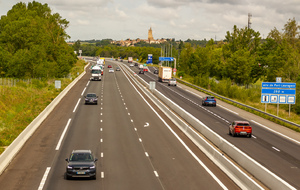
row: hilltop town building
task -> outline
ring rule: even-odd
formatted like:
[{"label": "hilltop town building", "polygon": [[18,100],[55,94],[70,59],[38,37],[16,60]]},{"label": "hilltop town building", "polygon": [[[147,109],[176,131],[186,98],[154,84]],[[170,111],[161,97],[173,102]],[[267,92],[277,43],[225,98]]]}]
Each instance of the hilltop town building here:
[{"label": "hilltop town building", "polygon": [[136,40],[131,40],[129,37],[127,40],[113,41],[110,43],[115,44],[122,46],[135,46],[133,45],[139,42],[143,41],[150,44],[159,44],[167,41],[167,39],[159,39],[155,40],[153,37],[152,30],[151,26],[150,29],[148,31],[148,39],[141,39],[137,38]]}]

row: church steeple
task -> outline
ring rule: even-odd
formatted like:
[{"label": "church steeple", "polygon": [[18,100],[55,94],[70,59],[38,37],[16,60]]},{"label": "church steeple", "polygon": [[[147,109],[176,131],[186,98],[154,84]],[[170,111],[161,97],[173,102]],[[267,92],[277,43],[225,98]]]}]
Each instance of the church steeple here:
[{"label": "church steeple", "polygon": [[150,26],[150,29],[148,31],[148,40],[149,42],[154,40],[152,33],[152,28]]}]

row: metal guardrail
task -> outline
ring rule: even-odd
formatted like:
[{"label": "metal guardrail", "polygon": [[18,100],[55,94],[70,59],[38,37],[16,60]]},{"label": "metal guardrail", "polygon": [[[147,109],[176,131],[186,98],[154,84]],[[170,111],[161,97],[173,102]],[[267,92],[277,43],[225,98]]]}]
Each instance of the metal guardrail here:
[{"label": "metal guardrail", "polygon": [[193,87],[205,92],[213,95],[220,98],[228,101],[232,103],[237,104],[239,105],[255,111],[263,114],[272,118],[282,121],[286,123],[297,127],[300,128],[300,125],[295,123],[279,117],[272,114],[267,113],[258,109],[241,103],[228,98],[220,95],[211,91],[208,90],[195,85],[180,79],[177,79],[177,81],[181,81],[180,82]]}]

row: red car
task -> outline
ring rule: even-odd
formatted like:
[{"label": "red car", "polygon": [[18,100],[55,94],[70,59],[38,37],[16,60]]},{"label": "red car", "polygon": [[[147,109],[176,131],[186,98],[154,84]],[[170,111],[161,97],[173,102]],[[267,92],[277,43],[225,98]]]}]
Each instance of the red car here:
[{"label": "red car", "polygon": [[143,70],[144,72],[148,72],[148,68],[144,68]]},{"label": "red car", "polygon": [[229,134],[233,136],[237,136],[237,135],[250,137],[251,139],[252,133],[252,127],[251,127],[249,122],[247,121],[233,121],[229,126]]},{"label": "red car", "polygon": [[108,68],[112,68],[112,66],[110,65],[108,65]]}]

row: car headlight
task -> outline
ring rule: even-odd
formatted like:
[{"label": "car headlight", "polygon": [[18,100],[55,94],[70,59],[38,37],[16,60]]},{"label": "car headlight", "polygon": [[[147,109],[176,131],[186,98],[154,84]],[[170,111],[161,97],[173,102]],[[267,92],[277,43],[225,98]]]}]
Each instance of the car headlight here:
[{"label": "car headlight", "polygon": [[73,169],[73,167],[68,165],[67,168],[68,169]]},{"label": "car headlight", "polygon": [[93,166],[91,166],[90,169],[95,169],[95,165]]}]

